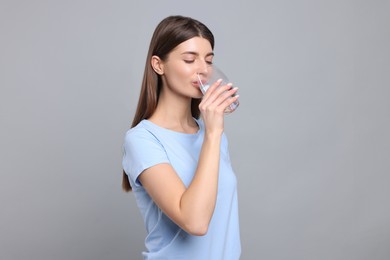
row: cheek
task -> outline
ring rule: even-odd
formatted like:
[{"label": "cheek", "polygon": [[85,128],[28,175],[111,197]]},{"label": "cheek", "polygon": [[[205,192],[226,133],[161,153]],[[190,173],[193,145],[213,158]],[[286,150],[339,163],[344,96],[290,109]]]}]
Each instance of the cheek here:
[{"label": "cheek", "polygon": [[171,70],[170,71],[169,75],[166,76],[170,77],[170,80],[168,80],[173,82],[181,81],[191,81],[192,73],[193,75],[192,69],[185,65],[182,66],[179,66]]},{"label": "cheek", "polygon": [[169,86],[171,88],[178,90],[178,91],[186,89],[192,84],[192,80],[194,80],[194,75],[196,75],[193,64],[187,64],[179,60],[175,61],[173,61],[166,66],[165,69],[165,78],[166,82]]},{"label": "cheek", "polygon": [[190,66],[187,64],[182,64],[182,65],[177,67],[176,72],[181,77],[187,77],[191,74],[192,70],[191,66]]},{"label": "cheek", "polygon": [[183,89],[183,85],[190,81],[188,76],[182,72],[180,71],[170,71],[170,72],[165,74],[166,78],[165,79],[168,86],[166,86],[172,89],[176,89],[176,91],[180,91],[180,89]]}]

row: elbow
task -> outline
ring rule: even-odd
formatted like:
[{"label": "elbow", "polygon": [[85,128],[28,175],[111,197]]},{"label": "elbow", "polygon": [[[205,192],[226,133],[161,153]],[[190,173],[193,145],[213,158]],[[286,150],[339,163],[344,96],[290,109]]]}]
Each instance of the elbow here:
[{"label": "elbow", "polygon": [[196,236],[203,236],[207,234],[208,230],[208,224],[197,224],[195,225],[186,225],[186,228],[185,226],[184,230],[191,235]]},{"label": "elbow", "polygon": [[191,230],[191,233],[190,234],[194,236],[203,236],[207,234],[208,228],[209,227],[201,227],[203,228],[199,228]]}]

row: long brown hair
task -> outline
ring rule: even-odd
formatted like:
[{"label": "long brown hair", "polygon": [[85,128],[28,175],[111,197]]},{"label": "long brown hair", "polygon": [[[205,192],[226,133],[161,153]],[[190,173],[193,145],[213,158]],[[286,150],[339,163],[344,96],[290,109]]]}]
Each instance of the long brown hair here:
[{"label": "long brown hair", "polygon": [[[149,118],[156,110],[162,83],[161,78],[153,69],[151,65],[152,56],[156,55],[162,60],[164,61],[172,50],[181,43],[194,37],[198,36],[207,39],[210,43],[213,50],[214,48],[214,37],[211,31],[202,23],[190,17],[178,16],[169,16],[159,23],[154,32],[150,43],[149,50],[147,55],[143,79],[137,108],[131,127],[135,126],[144,119]],[[193,118],[199,118],[200,114],[199,107],[200,99],[192,99],[191,106],[191,110]],[[128,192],[132,190],[128,177],[123,170],[123,175],[122,186],[123,190]]]}]

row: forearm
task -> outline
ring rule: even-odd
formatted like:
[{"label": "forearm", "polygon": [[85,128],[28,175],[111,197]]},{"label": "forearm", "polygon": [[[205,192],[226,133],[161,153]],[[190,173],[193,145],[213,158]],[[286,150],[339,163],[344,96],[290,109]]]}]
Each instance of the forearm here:
[{"label": "forearm", "polygon": [[180,203],[180,209],[187,225],[186,229],[195,230],[195,233],[203,234],[207,231],[208,225],[212,217],[216,203],[218,184],[218,179],[220,155],[221,134],[217,133],[218,134],[206,134],[201,150],[197,169],[193,179],[187,190],[183,194]]}]

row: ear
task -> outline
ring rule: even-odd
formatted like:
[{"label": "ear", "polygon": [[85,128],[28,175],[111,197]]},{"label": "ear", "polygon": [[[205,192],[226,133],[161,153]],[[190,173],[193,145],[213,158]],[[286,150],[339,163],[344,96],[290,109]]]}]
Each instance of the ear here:
[{"label": "ear", "polygon": [[157,74],[162,75],[164,74],[164,66],[162,61],[158,56],[154,55],[153,57],[152,55],[151,61],[151,65],[153,69]]}]

